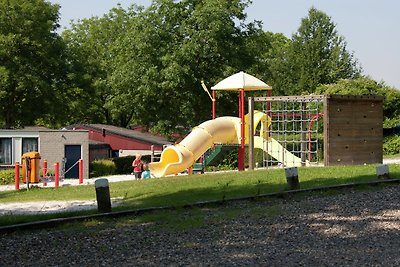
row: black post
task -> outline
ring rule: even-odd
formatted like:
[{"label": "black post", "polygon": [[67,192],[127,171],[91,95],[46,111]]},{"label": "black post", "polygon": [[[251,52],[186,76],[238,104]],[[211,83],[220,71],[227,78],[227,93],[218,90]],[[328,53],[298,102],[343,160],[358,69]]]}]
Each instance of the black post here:
[{"label": "black post", "polygon": [[292,167],[290,168],[285,168],[285,172],[288,186],[288,189],[291,190],[299,189],[300,187],[298,176],[298,174],[297,167]]},{"label": "black post", "polygon": [[96,195],[97,202],[98,208],[98,212],[103,213],[111,212],[111,202],[110,197],[109,184],[107,179],[98,179],[95,181]]}]

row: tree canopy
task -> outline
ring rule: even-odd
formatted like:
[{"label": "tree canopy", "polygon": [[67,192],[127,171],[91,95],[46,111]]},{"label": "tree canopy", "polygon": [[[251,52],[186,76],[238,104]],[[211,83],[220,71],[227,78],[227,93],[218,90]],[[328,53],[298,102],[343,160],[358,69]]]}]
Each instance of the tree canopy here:
[{"label": "tree canopy", "polygon": [[[244,49],[247,38],[261,30],[254,24],[245,22],[244,10],[248,1],[223,0],[216,3],[211,0],[189,0],[176,2],[171,0],[156,0],[147,10],[134,5],[127,11],[117,7],[101,18],[96,18],[80,21],[62,35],[78,65],[82,63],[87,66],[75,74],[81,77],[90,77],[93,81],[86,88],[92,90],[91,101],[98,108],[99,119],[103,122],[125,127],[133,123],[141,124],[156,131],[167,132],[176,131],[176,126],[194,125],[210,117],[211,102],[201,87],[201,79],[211,84],[216,83],[221,78],[239,69],[244,69],[251,64],[253,58],[249,50]],[[236,103],[236,96],[231,94],[222,96],[230,104]],[[222,112],[233,113],[231,108],[223,109],[226,105],[221,105]]]},{"label": "tree canopy", "polygon": [[[291,38],[263,30],[261,22],[246,20],[245,8],[252,2],[248,0],[154,0],[148,8],[132,4],[127,10],[118,5],[102,16],[77,21],[59,36],[57,32],[60,7],[41,0],[26,1],[20,0],[0,0],[0,104],[0,123],[5,127],[17,127],[25,125],[40,124],[52,127],[78,123],[103,123],[124,127],[139,124],[154,132],[168,134],[188,129],[211,117],[211,101],[200,85],[202,80],[210,87],[228,76],[240,71],[245,71],[261,79],[273,87],[272,95],[296,95],[329,92],[338,87],[342,93],[346,88],[373,83],[370,79],[360,80],[362,70],[353,54],[347,50],[347,44],[328,15],[312,7]],[[218,92],[217,115],[237,115],[237,94],[230,92]],[[385,106],[386,114],[397,114],[397,92],[377,83],[370,88],[378,88],[380,93],[391,95],[393,100]],[[358,92],[372,93],[363,89]]]},{"label": "tree canopy", "polygon": [[361,73],[361,69],[358,65],[357,61],[352,53],[347,50],[347,44],[343,37],[339,35],[336,29],[336,25],[332,22],[330,17],[323,12],[313,7],[309,10],[308,16],[302,19],[301,24],[297,31],[293,35],[290,43],[282,48],[281,56],[274,66],[277,73],[286,74],[279,76],[279,81],[274,81],[278,83],[277,93],[284,95],[297,94],[306,94],[313,93],[319,85],[333,83],[341,79],[350,79],[359,77]]},{"label": "tree canopy", "polygon": [[21,0],[0,0],[0,117],[0,123],[7,128],[34,124],[38,118],[53,122],[57,121],[60,114],[58,108],[64,101],[59,101],[65,95],[59,86],[65,80],[65,63],[63,42],[56,32],[59,15],[59,6],[51,4],[42,0],[25,1]]}]

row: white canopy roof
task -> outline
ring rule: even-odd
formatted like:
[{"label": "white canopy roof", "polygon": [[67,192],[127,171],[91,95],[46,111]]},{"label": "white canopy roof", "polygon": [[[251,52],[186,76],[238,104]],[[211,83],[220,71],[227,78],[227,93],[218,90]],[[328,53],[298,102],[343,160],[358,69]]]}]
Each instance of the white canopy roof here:
[{"label": "white canopy roof", "polygon": [[226,78],[211,88],[213,90],[242,90],[242,89],[246,91],[255,90],[271,90],[271,86],[268,85],[262,81],[255,77],[242,71],[238,73],[237,73]]}]

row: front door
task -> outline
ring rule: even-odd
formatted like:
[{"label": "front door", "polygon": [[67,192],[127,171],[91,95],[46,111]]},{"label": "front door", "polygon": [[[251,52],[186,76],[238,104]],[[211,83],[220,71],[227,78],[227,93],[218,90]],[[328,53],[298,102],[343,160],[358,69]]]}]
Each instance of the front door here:
[{"label": "front door", "polygon": [[66,160],[65,167],[65,178],[78,178],[79,176],[79,164],[77,163],[81,158],[81,145],[65,145],[65,154],[64,156]]}]

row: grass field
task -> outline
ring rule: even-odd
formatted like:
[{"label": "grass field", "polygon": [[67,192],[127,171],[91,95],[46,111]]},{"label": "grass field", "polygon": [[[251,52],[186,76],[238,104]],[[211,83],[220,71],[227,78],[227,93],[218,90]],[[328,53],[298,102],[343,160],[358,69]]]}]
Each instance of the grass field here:
[{"label": "grass field", "polygon": [[[171,206],[178,207],[199,202],[225,200],[233,198],[258,196],[264,194],[285,191],[287,187],[284,169],[263,170],[240,172],[225,172],[202,175],[163,177],[156,179],[110,183],[110,192],[111,198],[119,198],[123,200],[122,205],[113,209],[114,211],[128,209]],[[350,183],[376,181],[376,165],[364,165],[362,166],[298,168],[301,189]],[[0,192],[0,199],[1,203],[14,202],[43,201],[56,200],[96,200],[94,185],[83,185],[57,188],[34,188],[30,190],[10,191]],[[86,211],[64,214],[53,214],[29,216],[1,216],[0,225],[43,219],[77,215],[82,214],[94,213],[97,211]],[[394,164],[389,165],[391,178],[400,178],[400,165]]]}]

